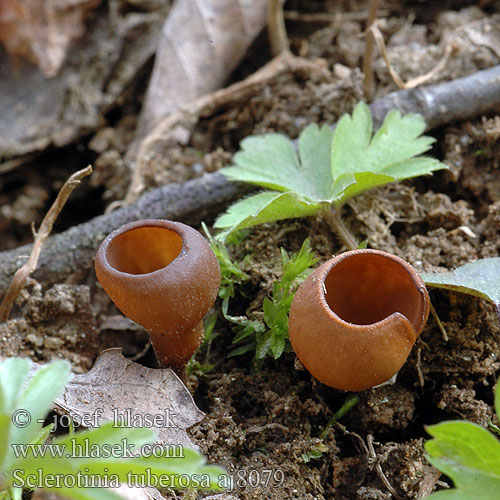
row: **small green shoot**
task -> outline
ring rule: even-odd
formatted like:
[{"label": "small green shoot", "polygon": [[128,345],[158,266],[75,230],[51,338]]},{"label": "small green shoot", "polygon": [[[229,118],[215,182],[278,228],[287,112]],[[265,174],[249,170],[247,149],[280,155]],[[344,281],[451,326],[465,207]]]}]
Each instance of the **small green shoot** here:
[{"label": "small green shoot", "polygon": [[270,353],[274,359],[278,359],[284,351],[290,349],[288,326],[288,316],[294,294],[299,284],[303,281],[313,265],[318,261],[312,253],[309,240],[306,239],[298,253],[290,257],[285,250],[281,248],[282,264],[282,278],[274,283],[273,288],[272,298],[264,297],[263,306],[263,317],[264,323],[258,320],[226,316],[227,319],[237,324],[238,333],[232,343],[236,343],[251,337],[251,342],[237,348],[230,353],[230,357],[242,354],[251,351],[255,351],[256,360],[262,360]]},{"label": "small green shoot", "polygon": [[219,170],[230,179],[251,183],[271,190],[248,197],[234,204],[216,220],[214,226],[222,231],[216,237],[223,240],[234,230],[284,219],[323,214],[331,223],[334,230],[340,234],[339,222],[327,215],[332,209],[337,213],[348,200],[369,189],[389,183],[430,173],[447,167],[434,158],[418,156],[429,150],[435,139],[421,135],[425,129],[425,122],[419,115],[409,114],[402,116],[399,111],[393,110],[388,113],[381,128],[373,135],[371,109],[364,103],[359,103],[351,115],[344,115],[339,121],[334,132],[327,126],[310,125],[303,130],[298,140],[298,150],[290,139],[283,135],[272,133],[261,136],[251,136],[241,141],[241,149],[234,157],[234,166]]},{"label": "small green shoot", "polygon": [[316,445],[306,452],[301,454],[301,457],[304,463],[308,463],[312,460],[314,460],[322,458],[323,454],[327,452],[328,452],[328,448],[325,444],[321,443],[317,443]]},{"label": "small green shoot", "polygon": [[[449,421],[428,427],[427,431],[434,438],[426,442],[425,447],[427,453],[426,458],[435,467],[453,480],[455,489],[442,490],[431,494],[427,498],[431,500],[498,500],[500,489],[500,442],[492,433],[476,424],[465,421]],[[500,416],[500,383],[496,388],[495,405],[497,416]]]},{"label": "small green shoot", "polygon": [[[0,500],[21,500],[24,491],[38,488],[55,491],[63,497],[78,500],[121,500],[121,496],[109,489],[124,483],[142,482],[148,476],[166,483],[172,488],[222,489],[217,484],[224,477],[222,468],[207,465],[202,455],[185,447],[181,456],[172,457],[166,447],[165,454],[158,452],[148,455],[141,454],[141,448],[154,440],[155,434],[151,429],[118,427],[111,421],[91,430],[69,434],[49,440],[53,425],[42,427],[43,422],[55,399],[63,390],[70,376],[70,364],[61,360],[40,368],[29,380],[30,364],[28,359],[10,358],[0,363]],[[204,485],[196,484],[199,477],[204,477]]]},{"label": "small green shoot", "polygon": [[219,263],[221,274],[221,284],[218,295],[222,302],[222,310],[224,315],[227,314],[229,299],[234,298],[235,294],[235,286],[240,284],[249,277],[240,268],[237,264],[232,261],[228,251],[224,243],[215,239],[209,231],[206,225],[202,221],[202,227],[209,241],[211,247]]},{"label": "small green shoot", "polygon": [[324,429],[320,435],[320,439],[324,439],[327,437],[329,429],[340,419],[356,405],[360,401],[359,397],[354,395],[349,395],[346,399],[341,407],[329,420]]},{"label": "small green shoot", "polygon": [[495,306],[499,320],[500,322],[500,258],[487,258],[467,263],[451,272],[447,273],[423,273],[422,276],[427,286],[441,288],[468,294],[491,301]]}]

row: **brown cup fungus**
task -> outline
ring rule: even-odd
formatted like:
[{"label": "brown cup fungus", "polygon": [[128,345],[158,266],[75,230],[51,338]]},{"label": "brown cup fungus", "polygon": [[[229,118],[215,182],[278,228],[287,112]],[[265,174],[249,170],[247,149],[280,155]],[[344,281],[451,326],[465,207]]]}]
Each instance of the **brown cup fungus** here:
[{"label": "brown cup fungus", "polygon": [[302,284],[296,293],[292,303],[289,320],[290,341],[297,356],[312,375],[326,385],[342,390],[359,391],[381,384],[398,372],[406,360],[428,317],[430,302],[424,282],[412,266],[397,256],[377,250],[353,250],[338,255],[317,268]]},{"label": "brown cup fungus", "polygon": [[183,368],[203,340],[203,318],[216,299],[220,283],[220,271],[218,262],[208,243],[198,231],[182,223],[151,219],[129,223],[112,232],[100,245],[95,260],[96,275],[103,288],[122,313],[145,328],[149,333],[159,364],[179,370]]}]

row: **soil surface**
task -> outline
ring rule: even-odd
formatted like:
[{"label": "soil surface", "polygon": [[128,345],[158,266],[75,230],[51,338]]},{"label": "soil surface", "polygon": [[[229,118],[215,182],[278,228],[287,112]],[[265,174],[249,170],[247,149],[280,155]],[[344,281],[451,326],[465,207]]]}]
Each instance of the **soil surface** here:
[{"label": "soil surface", "polygon": [[[359,402],[320,439],[321,431],[350,394],[324,386],[309,375],[291,352],[256,369],[251,353],[228,359],[234,333],[228,323],[218,318],[211,343],[201,348],[195,358],[202,365],[213,365],[207,373],[195,368],[188,378],[188,387],[206,418],[189,430],[192,438],[210,462],[225,466],[235,480],[234,496],[241,500],[353,500],[420,499],[450,483],[424,459],[425,426],[451,419],[466,419],[484,426],[493,415],[493,388],[500,369],[500,326],[493,305],[483,300],[431,289],[431,301],[446,331],[446,338],[432,315],[395,382],[358,393]],[[365,45],[363,35],[367,2],[289,0],[284,7],[299,14],[297,19],[286,20],[291,50],[311,63],[296,70],[285,71],[250,90],[237,102],[227,102],[200,116],[191,128],[188,141],[158,143],[144,170],[145,189],[170,182],[180,182],[229,165],[240,140],[248,135],[274,131],[296,138],[307,123],[332,124],[364,97],[361,64]],[[500,117],[494,114],[465,122],[451,124],[430,132],[437,140],[431,153],[450,167],[427,177],[385,186],[353,199],[343,210],[344,220],[358,240],[367,240],[369,247],[391,252],[404,258],[420,271],[446,271],[476,259],[500,256]],[[51,150],[3,174],[0,184],[2,251],[31,241],[31,222],[39,223],[66,176],[91,160],[96,170],[91,181],[76,190],[53,230],[59,231],[101,214],[111,201],[124,199],[131,177],[126,158],[142,93],[138,91],[101,118],[99,128],[66,148]],[[123,319],[92,276],[48,287],[32,281],[23,292],[9,321],[0,326],[0,356],[27,356],[42,363],[59,357],[70,360],[76,373],[87,372],[101,349],[121,345],[127,357],[142,352],[148,339],[140,328]],[[454,50],[443,68],[425,83],[434,83],[457,78],[500,63],[500,2],[486,1],[472,5],[462,1],[402,2],[380,1],[380,24],[392,66],[405,82],[430,71],[444,58],[448,46]],[[229,303],[230,315],[257,314],[281,271],[280,247],[296,253],[307,236],[320,263],[345,249],[321,218],[270,223],[253,229],[239,245],[229,247],[232,256],[248,276]],[[230,84],[245,77],[271,59],[265,35],[260,36],[233,75]],[[375,53],[376,97],[397,89],[383,59]],[[153,365],[150,350],[139,362]],[[306,16],[317,13],[327,16],[314,21]],[[179,498],[181,493],[165,493],[166,498]]]}]

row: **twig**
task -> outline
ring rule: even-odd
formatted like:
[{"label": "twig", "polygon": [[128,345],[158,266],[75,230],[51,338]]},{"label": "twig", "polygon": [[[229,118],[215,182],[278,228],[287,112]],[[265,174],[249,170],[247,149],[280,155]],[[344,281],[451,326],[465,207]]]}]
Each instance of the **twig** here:
[{"label": "twig", "polygon": [[339,237],[347,248],[348,250],[352,250],[358,248],[358,244],[350,231],[344,223],[339,213],[338,209],[333,208],[324,210],[321,214],[324,219],[325,219],[332,229]]},{"label": "twig", "polygon": [[425,383],[425,379],[423,373],[421,363],[421,349],[420,347],[417,351],[417,361],[416,365],[417,371],[418,376],[421,387],[424,387]]},{"label": "twig", "polygon": [[70,176],[60,190],[54,202],[46,214],[41,223],[38,233],[34,234],[34,241],[28,261],[20,268],[16,271],[5,296],[0,305],[0,323],[7,320],[11,309],[20,292],[24,287],[28,278],[36,268],[41,250],[45,241],[49,236],[52,229],[53,225],[73,190],[79,185],[81,180],[92,173],[92,166],[87,166],[86,168],[78,171]]},{"label": "twig", "polygon": [[431,313],[435,319],[438,326],[442,334],[443,338],[445,342],[448,342],[449,338],[447,334],[447,332],[436,311],[431,301],[430,305],[430,309]]},{"label": "twig", "polygon": [[[255,189],[249,185],[229,181],[219,173],[212,173],[181,184],[172,184],[151,190],[134,203],[107,215],[100,216],[48,239],[40,256],[38,268],[33,276],[45,284],[59,282],[76,273],[86,273],[92,265],[95,252],[101,241],[109,232],[123,224],[141,218],[169,218],[196,225],[202,220],[208,220],[219,212],[229,203]],[[373,102],[370,106],[376,127],[380,125],[388,111],[395,108],[404,113],[412,112],[421,114],[427,125],[427,130],[439,126],[490,112],[500,107],[500,66],[496,66],[459,79],[431,86],[393,92]],[[31,252],[31,244],[11,250],[0,252],[0,295],[5,293],[15,272],[20,266],[19,261]],[[297,58],[287,53],[280,60],[289,71],[302,70],[300,63],[301,58]],[[208,109],[203,111],[203,116],[209,116],[210,112],[219,109],[214,104],[213,94],[203,97]],[[236,99],[246,95],[240,87],[240,92],[231,96]]]},{"label": "twig", "polygon": [[370,28],[376,20],[378,7],[378,0],[370,0],[370,5],[369,14],[366,25],[365,34],[366,32],[365,45],[365,49],[362,67],[364,75],[364,91],[366,100],[370,103],[373,99],[374,89],[373,54],[374,42],[374,35]]},{"label": "twig", "polygon": [[227,106],[233,104],[237,105],[243,100],[254,94],[261,88],[269,83],[280,75],[288,71],[294,72],[319,73],[325,71],[316,64],[303,58],[294,56],[289,52],[284,52],[249,77],[228,87],[200,97],[196,99],[183,108],[166,117],[144,138],[139,147],[129,188],[123,202],[114,204],[118,206],[128,204],[136,200],[144,189],[144,176],[151,153],[155,145],[160,142],[164,142],[170,133],[178,127],[186,129],[196,124],[201,115],[208,116],[222,106]]},{"label": "twig", "polygon": [[370,434],[368,434],[367,439],[367,444],[369,452],[369,462],[375,465],[375,469],[379,478],[383,483],[388,490],[393,496],[397,500],[403,500],[401,496],[398,494],[385,475],[382,468],[379,460],[374,449],[373,442],[373,436]]},{"label": "twig", "polygon": [[285,0],[268,0],[267,25],[269,40],[273,56],[277,56],[280,54],[289,50],[289,44],[284,19],[283,4]]},{"label": "twig", "polygon": [[386,64],[389,73],[395,84],[401,89],[412,89],[427,82],[437,74],[442,71],[448,62],[452,54],[457,51],[457,46],[453,44],[447,46],[443,57],[432,70],[425,74],[410,80],[405,83],[399,75],[393,68],[390,62],[382,34],[376,23],[373,23],[369,29]]},{"label": "twig", "polygon": [[[345,21],[361,22],[366,20],[369,15],[369,11],[343,12],[331,13],[304,13],[296,11],[284,11],[284,18],[292,21],[316,23],[335,23]],[[378,9],[378,15],[384,17],[390,14],[389,10]]]}]

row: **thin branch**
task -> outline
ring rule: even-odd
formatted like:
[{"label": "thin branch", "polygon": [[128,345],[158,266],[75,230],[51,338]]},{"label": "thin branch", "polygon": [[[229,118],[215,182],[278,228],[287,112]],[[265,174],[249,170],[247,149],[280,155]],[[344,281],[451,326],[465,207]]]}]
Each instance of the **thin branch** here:
[{"label": "thin branch", "polygon": [[370,29],[377,17],[378,4],[378,0],[370,0],[370,8],[365,30],[366,35],[365,42],[365,50],[362,67],[364,75],[364,91],[366,100],[369,102],[373,101],[374,89],[373,54],[374,42],[374,37],[372,32]]},{"label": "thin branch", "polygon": [[284,0],[268,0],[267,25],[269,40],[273,56],[277,56],[280,54],[289,50],[289,44],[285,24],[283,6]]},{"label": "thin branch", "polygon": [[[76,273],[83,275],[92,267],[94,253],[105,235],[121,225],[140,218],[169,218],[196,225],[202,220],[209,221],[230,203],[257,188],[250,185],[229,181],[217,172],[180,184],[171,184],[150,190],[135,202],[107,215],[103,215],[49,238],[44,246],[34,277],[45,284],[59,282]],[[380,126],[389,109],[398,109],[403,113],[420,113],[427,124],[427,130],[494,111],[500,107],[500,65],[465,77],[431,86],[393,92],[373,102],[370,106],[376,127]],[[0,295],[5,293],[15,272],[32,249],[30,244],[0,253]],[[203,117],[215,113],[225,102],[213,98],[218,92],[203,97],[204,104]],[[288,53],[282,56],[283,65],[290,71],[303,70],[298,61],[303,60]],[[251,94],[240,85],[240,92],[231,94],[231,99],[239,99],[239,103]],[[165,131],[168,126],[159,124]]]},{"label": "thin branch", "polygon": [[451,44],[446,47],[444,55],[432,70],[423,75],[413,78],[405,83],[399,75],[393,68],[389,59],[382,33],[378,27],[377,23],[373,23],[369,29],[386,64],[389,73],[395,84],[401,89],[409,89],[414,88],[427,82],[428,81],[444,69],[452,54],[457,51],[457,47],[455,44]]},{"label": "thin branch", "polygon": [[[331,13],[304,13],[290,10],[284,12],[285,19],[293,21],[308,23],[330,23],[328,24],[339,23],[345,21],[359,22],[367,20],[370,11],[343,12]],[[379,16],[385,17],[390,14],[390,10],[384,10],[380,9],[377,11]]]},{"label": "thin branch", "polygon": [[381,466],[380,461],[375,452],[373,444],[373,436],[370,434],[368,434],[367,439],[367,444],[369,452],[369,462],[375,465],[375,469],[378,476],[387,489],[392,495],[396,500],[403,500],[401,496],[398,494],[385,475]]},{"label": "thin branch", "polygon": [[16,271],[5,296],[0,305],[0,322],[7,321],[12,306],[25,285],[29,276],[36,269],[40,253],[43,245],[52,230],[53,225],[73,190],[79,185],[81,180],[92,173],[92,168],[90,165],[83,169],[78,171],[70,176],[60,190],[54,202],[43,219],[39,230],[35,235],[34,241],[31,252],[27,262],[20,268]]},{"label": "thin branch", "polygon": [[441,332],[443,338],[445,342],[448,342],[449,338],[447,334],[446,330],[438,315],[431,301],[430,306],[430,310],[432,314],[435,319],[438,326]]}]

